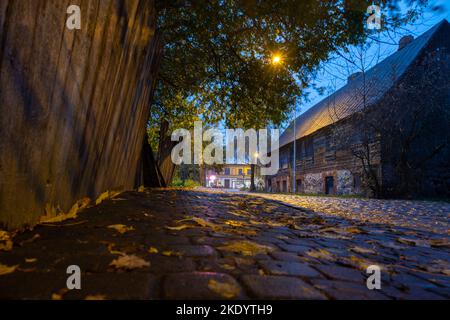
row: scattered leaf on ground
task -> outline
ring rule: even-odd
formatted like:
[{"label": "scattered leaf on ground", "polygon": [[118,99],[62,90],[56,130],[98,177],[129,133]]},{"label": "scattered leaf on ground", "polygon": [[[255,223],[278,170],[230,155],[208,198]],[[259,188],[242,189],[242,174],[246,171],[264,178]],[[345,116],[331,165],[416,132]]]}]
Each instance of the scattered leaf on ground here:
[{"label": "scattered leaf on ground", "polygon": [[146,267],[150,267],[150,263],[141,258],[134,255],[129,255],[123,254],[123,255],[114,260],[110,263],[110,265],[118,269],[124,269],[129,270],[142,268]]},{"label": "scattered leaf on ground", "polygon": [[231,299],[234,298],[240,294],[241,289],[237,285],[233,283],[221,282],[211,279],[208,284],[209,289],[227,299]]},{"label": "scattered leaf on ground", "polygon": [[426,240],[416,239],[399,237],[397,240],[399,243],[406,244],[411,246],[430,247],[430,243]]},{"label": "scattered leaf on ground", "polygon": [[171,226],[166,226],[166,229],[173,231],[180,231],[185,229],[192,228],[192,226],[188,225],[179,225],[181,226],[169,227]]},{"label": "scattered leaf on ground", "polygon": [[233,220],[229,220],[225,221],[225,224],[233,227],[241,227],[245,225],[245,222]]},{"label": "scattered leaf on ground", "polygon": [[37,259],[35,258],[30,258],[28,259],[29,258],[25,259],[25,262],[28,263],[33,263],[37,261]]},{"label": "scattered leaf on ground", "polygon": [[103,193],[96,199],[95,204],[98,205],[102,203],[104,201],[108,199],[112,199],[120,194],[120,192],[114,191],[107,191]]},{"label": "scattered leaf on ground", "polygon": [[62,210],[57,209],[53,206],[49,204],[46,205],[46,215],[42,217],[40,221],[42,224],[51,223],[55,223],[62,222],[66,220],[73,219],[77,218],[77,214],[82,210],[88,207],[91,201],[91,198],[83,198],[75,203],[72,207],[69,212],[65,214],[60,211]]},{"label": "scattered leaf on ground", "polygon": [[351,251],[362,254],[375,254],[375,251],[371,249],[366,248],[357,246],[353,246],[355,247],[350,248]]},{"label": "scattered leaf on ground", "polygon": [[232,252],[239,253],[245,256],[253,256],[258,254],[262,254],[270,252],[274,250],[274,248],[269,246],[263,245],[253,242],[245,240],[243,241],[236,241],[230,242],[224,246],[218,248],[218,249]]},{"label": "scattered leaf on ground", "polygon": [[306,253],[310,256],[314,258],[323,259],[334,259],[334,257],[331,253],[324,249],[320,249],[316,250],[310,250]]},{"label": "scattered leaf on ground", "polygon": [[148,253],[155,254],[157,254],[159,252],[157,248],[153,247],[151,247],[148,249]]},{"label": "scattered leaf on ground", "polygon": [[163,251],[161,254],[165,256],[171,257],[172,256],[176,256],[178,257],[183,255],[181,254],[183,253],[174,251],[166,250],[168,251]]},{"label": "scattered leaf on ground", "polygon": [[124,255],[124,253],[113,249],[115,245],[114,243],[110,243],[108,246],[108,250],[110,254],[117,255]]},{"label": "scattered leaf on ground", "polygon": [[0,230],[0,251],[11,251],[13,247],[13,242],[9,233],[5,231]]},{"label": "scattered leaf on ground", "polygon": [[106,296],[104,295],[98,294],[96,295],[90,295],[86,296],[85,300],[90,301],[99,301],[106,300]]},{"label": "scattered leaf on ground", "polygon": [[3,275],[9,274],[14,272],[18,267],[18,265],[13,266],[9,266],[1,264],[0,265],[0,276]]},{"label": "scattered leaf on ground", "polygon": [[113,229],[122,234],[127,233],[125,232],[133,231],[134,229],[133,227],[129,227],[125,225],[121,224],[115,224],[117,225],[112,225],[108,226],[108,228]]}]

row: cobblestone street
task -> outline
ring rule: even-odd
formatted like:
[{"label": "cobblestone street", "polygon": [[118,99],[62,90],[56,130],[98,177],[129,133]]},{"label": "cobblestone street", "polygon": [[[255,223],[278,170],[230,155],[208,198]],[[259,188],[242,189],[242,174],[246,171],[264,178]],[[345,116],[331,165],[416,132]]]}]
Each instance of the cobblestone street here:
[{"label": "cobblestone street", "polygon": [[[402,202],[373,200],[245,194],[191,190],[159,189],[142,192],[127,192],[81,212],[76,219],[40,225],[32,230],[15,235],[10,239],[14,245],[10,251],[0,251],[0,298],[55,299],[450,299],[450,247],[448,222],[449,204],[421,202]],[[82,289],[69,291],[66,287],[66,268],[71,265],[78,265],[82,272]],[[382,271],[381,290],[368,290],[366,284],[368,265],[379,265]],[[7,239],[4,235],[0,248],[7,248]]]}]

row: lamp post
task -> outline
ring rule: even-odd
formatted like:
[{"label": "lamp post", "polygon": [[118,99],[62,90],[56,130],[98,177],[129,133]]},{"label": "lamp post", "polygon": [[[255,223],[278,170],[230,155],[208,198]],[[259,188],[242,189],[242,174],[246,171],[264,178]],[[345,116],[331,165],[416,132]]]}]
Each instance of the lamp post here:
[{"label": "lamp post", "polygon": [[293,146],[293,154],[294,152],[293,159],[294,163],[293,164],[293,192],[295,195],[296,191],[296,104],[294,107],[294,119]]}]

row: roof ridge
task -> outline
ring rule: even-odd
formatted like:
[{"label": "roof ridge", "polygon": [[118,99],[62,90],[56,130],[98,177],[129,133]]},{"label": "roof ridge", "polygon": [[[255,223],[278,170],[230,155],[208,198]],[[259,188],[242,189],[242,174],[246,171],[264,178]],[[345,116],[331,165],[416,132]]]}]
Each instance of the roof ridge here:
[{"label": "roof ridge", "polygon": [[[405,72],[430,41],[435,33],[444,25],[450,24],[445,18],[439,22],[413,40],[413,41],[400,50],[393,53],[363,73],[367,76],[365,76],[365,86],[361,88],[362,77],[358,76],[354,79],[324,98],[293,120],[280,136],[280,147],[293,141],[293,130],[295,130],[295,140],[308,135],[322,128],[339,120],[333,120],[325,114],[329,108],[329,100],[345,100],[346,97],[348,101],[337,101],[344,105],[340,106],[340,110],[343,114],[342,119],[356,112],[361,107],[357,96],[350,91],[361,89],[366,90],[365,96],[371,95],[370,100],[365,106],[373,104],[381,98]],[[354,96],[349,102],[348,95],[350,94]],[[367,86],[368,80],[371,85]]]}]

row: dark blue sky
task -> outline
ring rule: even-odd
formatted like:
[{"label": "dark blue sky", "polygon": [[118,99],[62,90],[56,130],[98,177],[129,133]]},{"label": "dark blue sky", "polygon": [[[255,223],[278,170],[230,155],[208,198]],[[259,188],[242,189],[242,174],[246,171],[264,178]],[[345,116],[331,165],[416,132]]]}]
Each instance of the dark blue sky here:
[{"label": "dark blue sky", "polygon": [[[450,21],[450,0],[438,0],[430,1],[429,7],[426,11],[423,16],[413,23],[405,26],[393,33],[379,35],[380,42],[373,42],[371,48],[364,53],[365,58],[364,67],[366,70],[379,62],[397,50],[399,41],[401,37],[407,34],[413,35],[415,38],[425,32],[443,19]],[[315,86],[326,89],[320,95],[317,90],[311,88],[307,90],[308,94],[308,99],[301,102],[296,109],[297,116],[306,111],[311,107],[339,88],[346,84],[346,80],[348,75],[359,70],[348,65],[343,58],[335,57],[322,65],[314,82]],[[442,11],[433,11],[431,8],[436,5],[442,6]],[[294,119],[294,112],[288,121],[285,123],[284,128]],[[409,8],[405,5],[401,5],[402,10],[406,11]],[[355,48],[355,53],[359,50]]]}]

